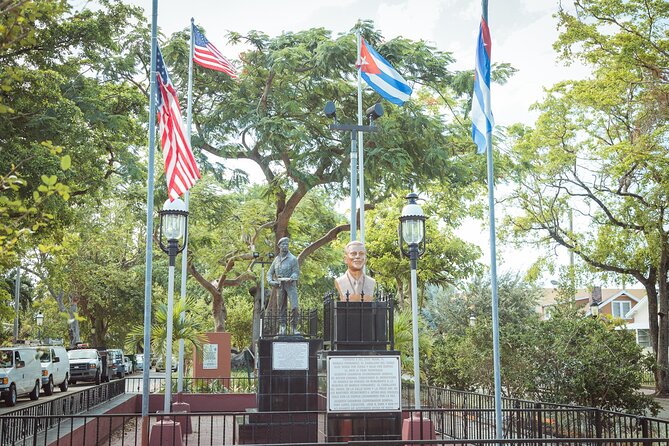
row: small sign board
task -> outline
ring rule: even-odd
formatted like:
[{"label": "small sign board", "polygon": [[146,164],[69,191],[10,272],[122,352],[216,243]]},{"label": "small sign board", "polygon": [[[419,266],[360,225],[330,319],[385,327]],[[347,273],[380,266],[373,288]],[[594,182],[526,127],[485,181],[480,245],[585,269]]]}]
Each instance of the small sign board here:
[{"label": "small sign board", "polygon": [[203,344],[202,351],[203,351],[202,362],[202,369],[218,369],[218,344]]},{"label": "small sign board", "polygon": [[309,344],[306,342],[274,342],[272,345],[272,366],[273,370],[308,370],[308,362]]},{"label": "small sign board", "polygon": [[328,383],[327,390],[328,412],[384,412],[401,410],[401,384],[400,361],[399,356],[328,356],[327,368]]}]

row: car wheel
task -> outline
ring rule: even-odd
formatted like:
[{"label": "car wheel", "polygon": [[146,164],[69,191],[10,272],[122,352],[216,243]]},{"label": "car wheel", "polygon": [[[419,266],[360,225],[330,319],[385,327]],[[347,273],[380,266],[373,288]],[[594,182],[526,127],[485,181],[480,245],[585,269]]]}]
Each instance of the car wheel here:
[{"label": "car wheel", "polygon": [[62,393],[68,390],[68,384],[69,380],[67,374],[65,378],[63,381],[59,386],[59,387]]},{"label": "car wheel", "polygon": [[29,396],[30,400],[35,401],[39,399],[40,389],[40,385],[39,381],[36,381],[33,389],[30,393]]},{"label": "car wheel", "polygon": [[101,381],[100,372],[96,372],[95,379],[94,381],[96,385],[99,385]]},{"label": "car wheel", "polygon": [[54,377],[50,376],[47,384],[43,387],[45,396],[49,396],[52,395],[54,391],[54,387],[53,378]]},{"label": "car wheel", "polygon": [[6,395],[5,398],[5,404],[10,407],[12,407],[16,405],[17,400],[17,396],[16,389],[14,384],[11,384],[9,391]]}]

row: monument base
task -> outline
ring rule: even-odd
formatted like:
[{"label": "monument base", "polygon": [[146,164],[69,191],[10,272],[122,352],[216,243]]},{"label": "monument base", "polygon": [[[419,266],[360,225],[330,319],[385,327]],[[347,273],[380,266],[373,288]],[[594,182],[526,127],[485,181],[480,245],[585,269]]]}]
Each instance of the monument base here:
[{"label": "monument base", "polygon": [[[403,420],[402,425],[402,440],[431,440],[436,439],[434,427],[432,421],[426,418],[423,418],[421,414],[414,414],[414,415]],[[407,445],[410,446],[419,446],[417,445]]]},{"label": "monument base", "polygon": [[151,426],[149,446],[182,446],[182,432],[180,424],[168,418],[164,418],[163,420],[155,423]]}]

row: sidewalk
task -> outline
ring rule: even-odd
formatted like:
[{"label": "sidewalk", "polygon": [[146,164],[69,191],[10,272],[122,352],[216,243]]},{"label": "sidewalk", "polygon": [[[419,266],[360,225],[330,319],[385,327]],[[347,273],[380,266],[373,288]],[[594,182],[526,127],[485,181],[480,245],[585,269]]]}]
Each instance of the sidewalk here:
[{"label": "sidewalk", "polygon": [[[656,418],[662,419],[669,420],[669,398],[654,398],[657,403],[662,407],[656,416]],[[639,390],[643,393],[647,395],[653,395],[654,391],[655,390],[652,388],[643,387]]]}]

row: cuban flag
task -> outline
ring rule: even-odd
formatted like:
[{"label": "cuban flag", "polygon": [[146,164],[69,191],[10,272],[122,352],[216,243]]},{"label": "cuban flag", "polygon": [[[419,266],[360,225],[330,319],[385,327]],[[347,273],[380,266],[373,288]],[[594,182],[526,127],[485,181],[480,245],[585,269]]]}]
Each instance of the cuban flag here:
[{"label": "cuban flag", "polygon": [[387,61],[362,39],[361,48],[360,59],[356,65],[361,71],[361,76],[365,81],[372,88],[385,99],[397,105],[402,105],[411,97],[412,89],[407,82]]},{"label": "cuban flag", "polygon": [[490,93],[491,53],[491,42],[489,28],[484,18],[482,18],[479,32],[476,56],[475,76],[471,116],[472,118],[472,137],[477,146],[477,153],[482,154],[486,152],[488,146],[488,142],[491,141],[494,122],[491,108]]}]

